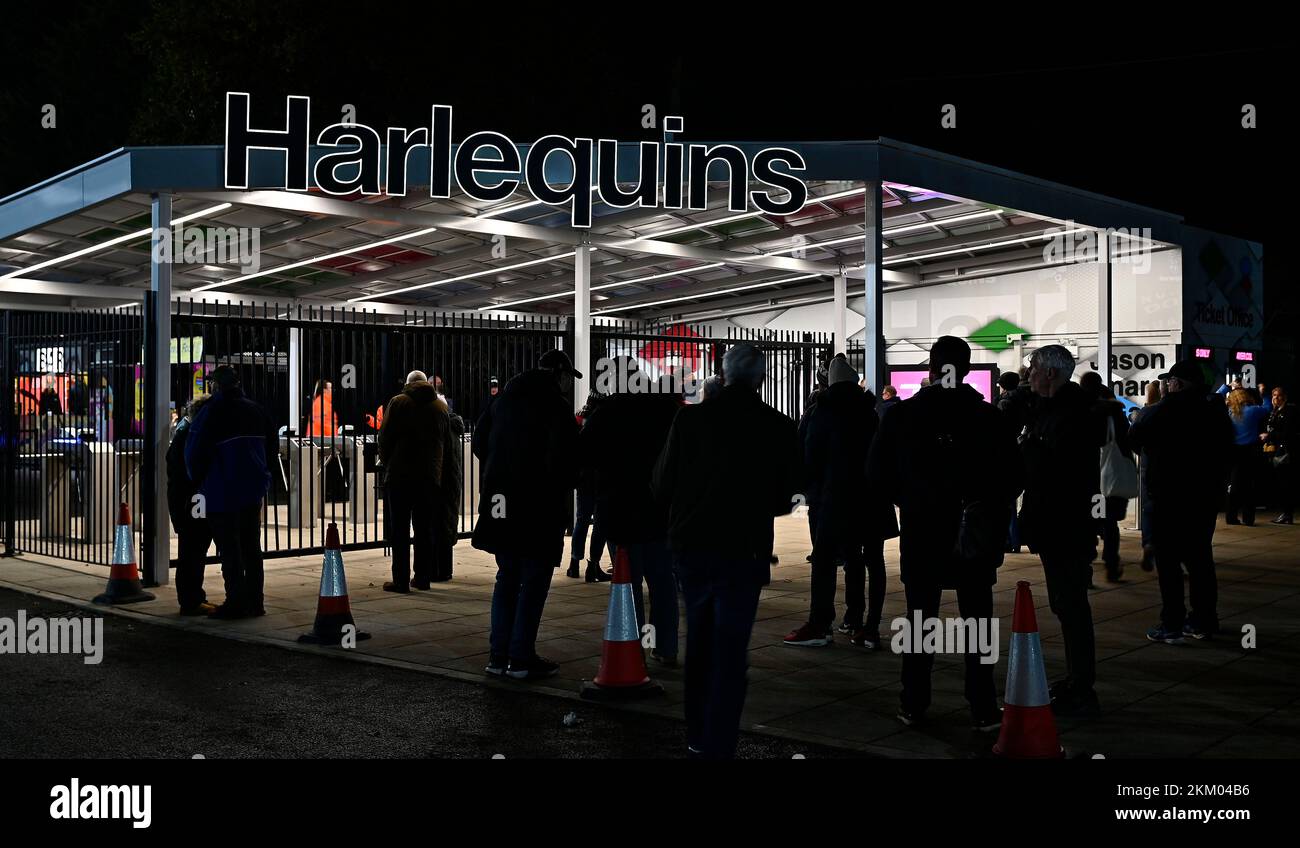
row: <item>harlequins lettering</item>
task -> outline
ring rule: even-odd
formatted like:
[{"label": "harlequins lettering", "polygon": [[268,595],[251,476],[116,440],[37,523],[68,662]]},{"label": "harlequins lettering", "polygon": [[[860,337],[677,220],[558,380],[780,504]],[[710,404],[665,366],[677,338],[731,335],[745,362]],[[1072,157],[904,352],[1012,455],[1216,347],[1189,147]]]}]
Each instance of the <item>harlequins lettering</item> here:
[{"label": "harlequins lettering", "polygon": [[[618,174],[618,141],[547,135],[530,144],[522,161],[518,146],[506,135],[490,131],[471,132],[460,145],[452,145],[453,111],[451,106],[433,105],[428,128],[389,127],[382,132],[360,123],[331,124],[314,137],[316,146],[338,148],[319,157],[309,175],[310,97],[286,97],[284,127],[264,129],[250,127],[250,94],[227,92],[224,159],[225,187],[232,189],[249,189],[249,153],[253,150],[276,150],[285,153],[284,175],[279,188],[306,192],[311,181],[325,194],[343,196],[352,194],[405,196],[410,179],[408,172],[411,151],[424,146],[430,149],[428,183],[431,197],[449,198],[454,184],[470,197],[484,201],[506,200],[522,186],[539,202],[569,209],[572,226],[587,228],[592,223],[593,180],[599,201],[618,208],[653,207],[706,209],[709,178],[725,183],[729,211],[746,212],[749,205],[767,214],[788,215],[800,209],[807,201],[807,186],[797,175],[807,166],[798,152],[778,147],[761,149],[751,157],[738,146],[639,142],[634,189],[620,187],[633,181]],[[566,160],[567,184],[552,184],[544,175],[553,156]],[[678,115],[665,118],[681,133],[685,123]],[[388,151],[387,163],[382,162],[384,140]]]}]

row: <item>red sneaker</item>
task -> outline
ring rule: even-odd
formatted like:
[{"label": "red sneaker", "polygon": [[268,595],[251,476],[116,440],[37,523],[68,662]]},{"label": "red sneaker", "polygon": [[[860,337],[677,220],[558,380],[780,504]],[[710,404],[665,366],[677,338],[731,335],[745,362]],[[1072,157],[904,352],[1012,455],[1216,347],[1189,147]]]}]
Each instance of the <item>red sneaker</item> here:
[{"label": "red sneaker", "polygon": [[815,628],[809,623],[805,623],[804,625],[788,634],[783,640],[784,644],[793,646],[818,647],[829,645],[833,640],[832,634],[821,629]]}]

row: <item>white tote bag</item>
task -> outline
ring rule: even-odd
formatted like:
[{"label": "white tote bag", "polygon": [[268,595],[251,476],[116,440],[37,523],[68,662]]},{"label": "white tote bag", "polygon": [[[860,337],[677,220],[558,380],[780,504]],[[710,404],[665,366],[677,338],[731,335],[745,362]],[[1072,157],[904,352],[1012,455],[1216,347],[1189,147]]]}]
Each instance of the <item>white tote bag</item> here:
[{"label": "white tote bag", "polygon": [[1104,496],[1128,499],[1136,498],[1139,490],[1137,466],[1133,460],[1125,456],[1115,440],[1114,420],[1107,416],[1107,439],[1101,450],[1101,492]]}]

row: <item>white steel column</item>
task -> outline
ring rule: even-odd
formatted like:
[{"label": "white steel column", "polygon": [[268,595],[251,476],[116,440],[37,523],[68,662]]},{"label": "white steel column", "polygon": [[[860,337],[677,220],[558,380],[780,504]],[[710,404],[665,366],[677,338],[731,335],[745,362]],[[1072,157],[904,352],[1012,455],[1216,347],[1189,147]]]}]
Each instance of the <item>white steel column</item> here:
[{"label": "white steel column", "polygon": [[868,389],[878,396],[884,383],[883,302],[883,280],[881,257],[883,247],[881,182],[866,182],[864,213],[865,217],[864,272],[865,295],[864,316],[865,321],[864,336],[865,359],[864,376]]},{"label": "white steel column", "polygon": [[1097,234],[1097,242],[1099,269],[1098,290],[1097,355],[1097,368],[1108,390],[1111,386],[1111,372],[1110,367],[1112,347],[1112,277],[1111,240],[1109,230],[1099,230]]},{"label": "white steel column", "polygon": [[170,367],[171,329],[170,325],[171,283],[171,263],[158,261],[158,241],[170,237],[172,214],[172,196],[161,192],[152,197],[152,225],[150,289],[153,295],[153,313],[144,317],[147,332],[152,331],[155,339],[153,362],[149,363],[149,377],[153,385],[154,408],[147,412],[153,419],[154,443],[146,448],[152,451],[154,479],[146,483],[154,486],[154,504],[151,573],[146,577],[151,583],[161,586],[169,583],[170,539],[170,519],[167,503],[167,468],[166,455],[169,444],[171,423],[169,401],[171,396]]},{"label": "white steel column", "polygon": [[842,273],[834,277],[834,313],[833,318],[834,350],[835,354],[847,353],[847,277]]},{"label": "white steel column", "polygon": [[591,383],[591,336],[590,332],[591,318],[590,290],[591,282],[590,255],[591,247],[585,243],[577,246],[575,258],[574,363],[577,370],[583,373],[583,377],[574,381],[574,412],[579,411],[585,403]]}]

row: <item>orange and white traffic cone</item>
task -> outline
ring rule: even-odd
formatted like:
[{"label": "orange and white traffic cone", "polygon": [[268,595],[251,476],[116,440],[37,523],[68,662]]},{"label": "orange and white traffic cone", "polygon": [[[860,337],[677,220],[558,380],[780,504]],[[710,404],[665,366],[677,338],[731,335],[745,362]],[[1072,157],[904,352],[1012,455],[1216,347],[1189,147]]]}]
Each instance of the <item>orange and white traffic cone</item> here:
[{"label": "orange and white traffic cone", "polygon": [[346,628],[352,628],[351,637],[358,641],[370,638],[370,633],[357,631],[350,609],[350,605],[337,526],[331,522],[327,529],[324,556],[317,611],[312,631],[299,637],[298,641],[303,643],[339,646],[344,641]]},{"label": "orange and white traffic cone", "polygon": [[119,512],[115,534],[112,561],[106,591],[93,599],[93,603],[116,605],[154,600],[155,596],[143,590],[135,557],[135,551],[131,521],[131,512],[127,503],[120,503]]},{"label": "orange and white traffic cone", "polygon": [[1064,753],[1059,743],[1046,677],[1046,673],[1030,585],[1027,581],[1018,581],[1014,605],[1007,681],[1005,690],[1003,718],[999,738],[993,749],[995,755],[1017,759],[1046,759],[1063,757]]},{"label": "orange and white traffic cone", "polygon": [[625,547],[619,546],[616,551],[613,575],[610,584],[610,598],[602,646],[600,667],[593,681],[584,683],[581,694],[585,698],[596,700],[630,699],[663,693],[663,687],[650,679],[647,673],[637,621],[628,557]]}]

